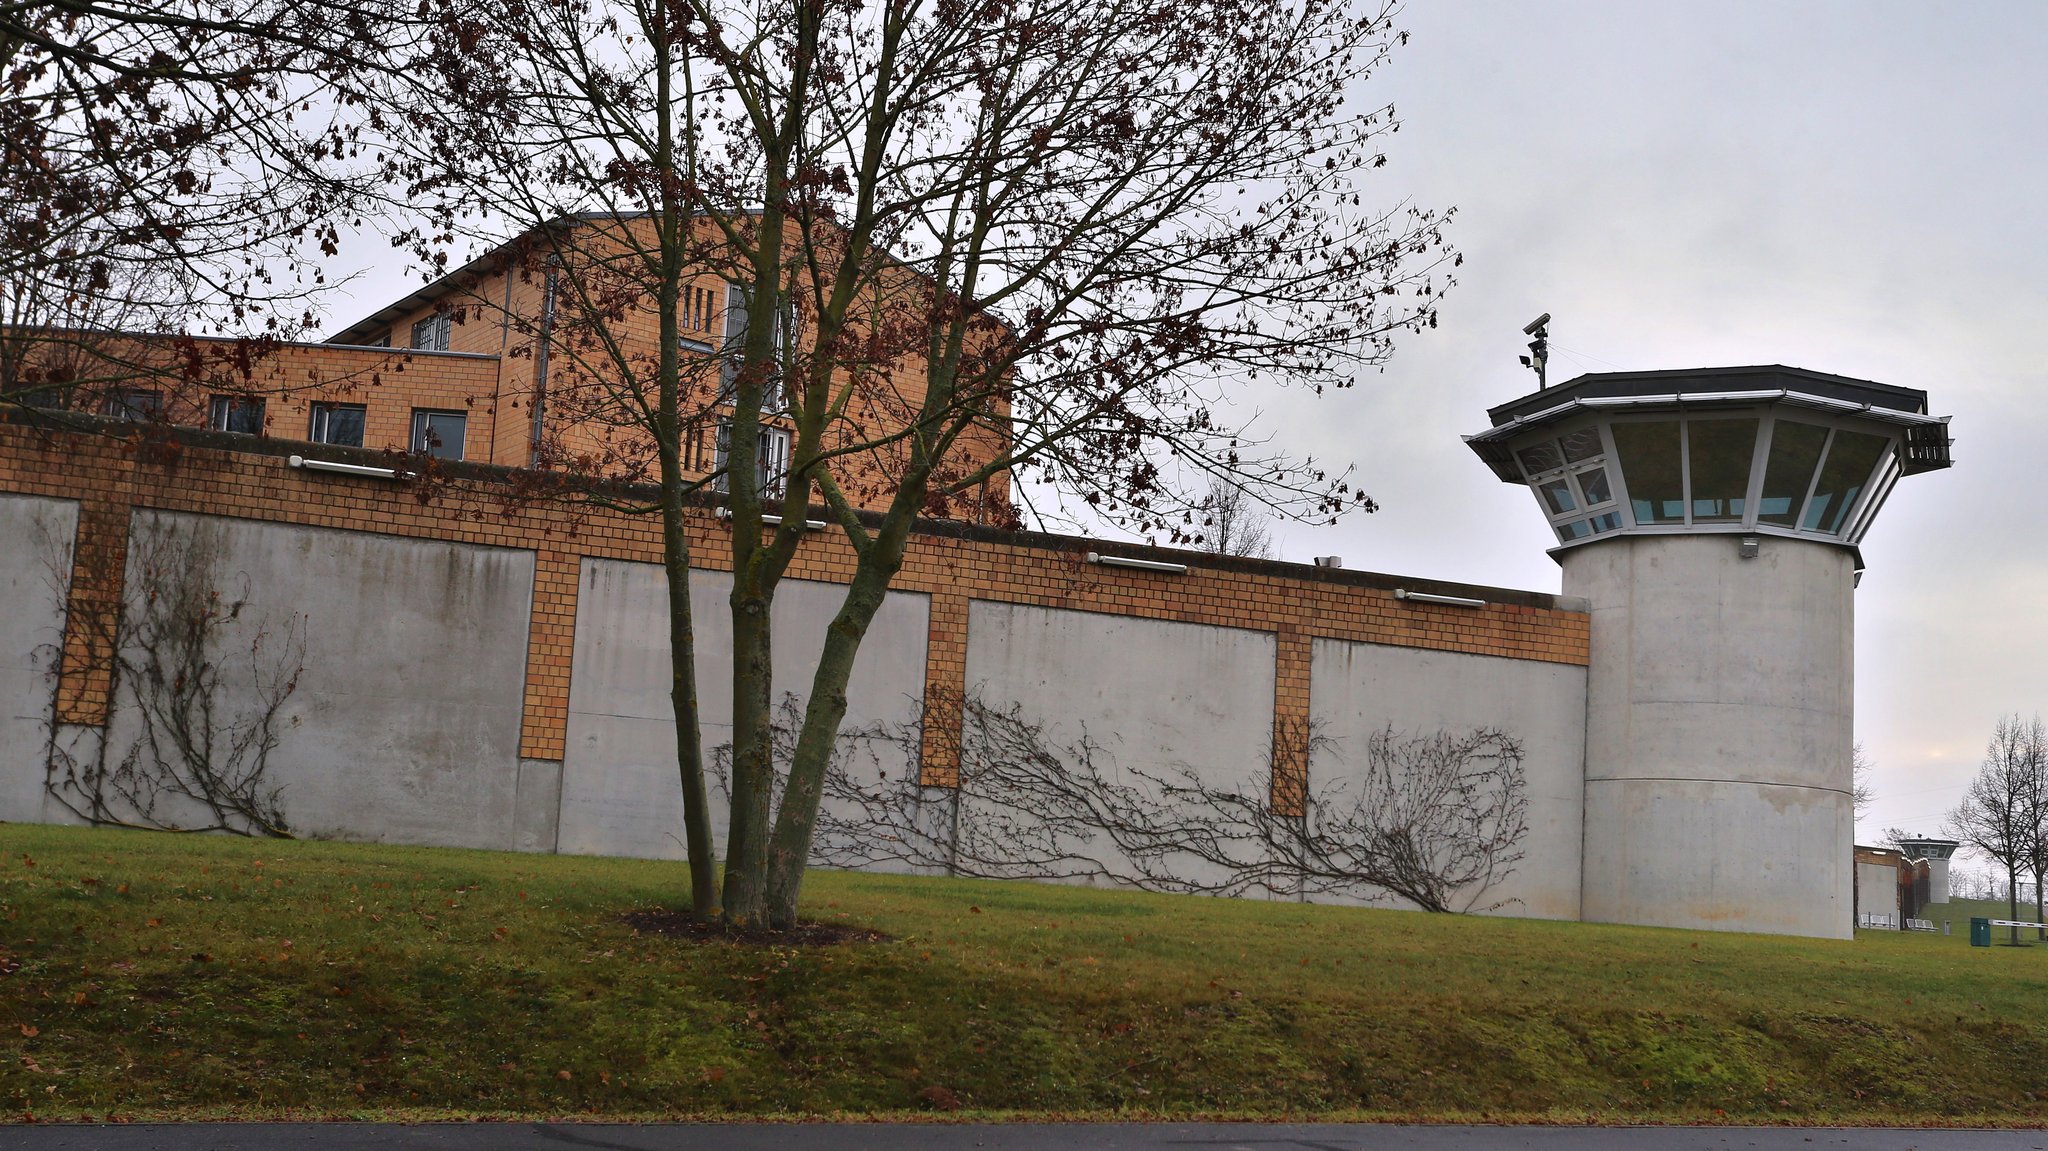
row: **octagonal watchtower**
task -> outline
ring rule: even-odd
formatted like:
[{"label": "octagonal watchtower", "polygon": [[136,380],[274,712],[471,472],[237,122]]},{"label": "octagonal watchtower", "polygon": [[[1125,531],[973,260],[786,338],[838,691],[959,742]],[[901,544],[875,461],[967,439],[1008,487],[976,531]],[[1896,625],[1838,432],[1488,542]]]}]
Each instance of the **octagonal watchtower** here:
[{"label": "octagonal watchtower", "polygon": [[1922,391],[1779,366],[1586,375],[1489,410],[1493,427],[1466,440],[1503,481],[1529,486],[1558,539],[1564,594],[1587,598],[1592,610],[1587,726],[1582,914],[1587,920],[1844,937],[1851,935],[1853,590],[1862,566],[1857,546],[1900,477],[1950,466],[1947,417],[1931,416]]}]

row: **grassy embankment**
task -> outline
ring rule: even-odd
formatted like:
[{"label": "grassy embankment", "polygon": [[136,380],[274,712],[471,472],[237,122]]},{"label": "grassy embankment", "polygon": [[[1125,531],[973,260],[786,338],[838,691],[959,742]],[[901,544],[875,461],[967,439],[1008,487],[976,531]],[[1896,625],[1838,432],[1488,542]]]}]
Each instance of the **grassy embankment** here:
[{"label": "grassy embankment", "polygon": [[686,887],[680,864],[314,843],[276,843],[0,824],[0,1115],[40,1117],[596,1115],[620,1117],[910,1113],[950,1092],[967,1114],[1382,1117],[1849,1122],[2038,1121],[2048,1050],[2048,947],[1969,949],[1962,914],[1954,937],[1867,933],[1854,942],[1829,942],[825,873],[809,884],[812,915],[885,931],[891,941],[800,950],[636,937],[618,913],[661,904]]}]

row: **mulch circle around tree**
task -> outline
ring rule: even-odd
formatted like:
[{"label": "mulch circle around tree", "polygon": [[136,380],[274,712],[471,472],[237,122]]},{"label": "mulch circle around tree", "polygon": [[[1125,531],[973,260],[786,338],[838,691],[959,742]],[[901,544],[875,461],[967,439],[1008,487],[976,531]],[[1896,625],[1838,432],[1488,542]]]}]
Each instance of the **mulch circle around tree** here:
[{"label": "mulch circle around tree", "polygon": [[801,922],[787,931],[767,928],[738,929],[718,921],[700,919],[685,911],[669,909],[641,909],[621,915],[622,921],[639,932],[704,943],[724,943],[792,947],[818,947],[887,941],[889,937],[878,931],[846,924]]}]

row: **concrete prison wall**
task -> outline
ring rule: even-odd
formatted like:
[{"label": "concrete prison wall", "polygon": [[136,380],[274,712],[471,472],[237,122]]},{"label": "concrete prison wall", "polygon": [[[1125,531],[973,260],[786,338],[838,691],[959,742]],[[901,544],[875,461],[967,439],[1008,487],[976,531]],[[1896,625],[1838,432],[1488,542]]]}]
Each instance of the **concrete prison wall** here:
[{"label": "concrete prison wall", "polygon": [[[684,858],[682,804],[670,688],[666,577],[659,565],[591,559],[583,563],[561,793],[560,852]],[[914,720],[923,693],[929,597],[897,591],[888,595],[856,659],[846,722],[849,727]],[[691,579],[702,739],[707,751],[731,744],[730,573],[696,570]],[[772,645],[774,697],[807,699],[827,626],[843,598],[837,586],[805,580],[782,583],[775,600]],[[714,827],[722,842],[729,805],[716,784],[709,787]]]},{"label": "concrete prison wall", "polygon": [[78,517],[75,501],[0,494],[0,602],[6,606],[0,610],[0,820],[34,822],[43,818],[46,743],[55,702],[50,677],[64,634],[64,617]]},{"label": "concrete prison wall", "polygon": [[[287,671],[294,685],[276,706],[269,770],[290,823],[308,834],[412,843],[665,857],[684,854],[668,694],[667,631],[658,523],[593,507],[511,499],[505,470],[456,464],[437,488],[291,469],[283,456],[317,450],[343,462],[378,463],[374,454],[186,430],[163,431],[173,448],[143,452],[112,436],[24,425],[0,418],[0,550],[0,679],[8,702],[0,751],[0,819],[62,819],[44,794],[49,733],[75,755],[131,746],[147,728],[115,681],[110,636],[134,636],[167,570],[221,592],[234,611],[209,632],[222,714],[259,715]],[[1525,754],[1530,829],[1516,873],[1496,894],[1511,914],[1577,915],[1588,616],[1580,602],[1528,593],[936,523],[914,533],[901,575],[862,649],[851,690],[848,728],[895,732],[898,778],[919,810],[978,818],[997,797],[976,791],[965,718],[980,707],[1028,717],[1049,743],[1068,746],[1083,734],[1103,750],[1104,777],[1175,774],[1296,812],[1318,786],[1342,784],[1374,732],[1489,728],[1511,733]],[[836,531],[807,535],[775,603],[775,692],[803,697],[854,557]],[[705,509],[691,512],[700,696],[707,749],[729,742],[729,527]],[[1188,564],[1185,573],[1108,568],[1085,559],[1093,551]],[[1477,608],[1399,599],[1397,587],[1484,600]]]},{"label": "concrete prison wall", "polygon": [[[149,607],[175,599],[184,581],[223,605],[209,640],[216,674],[215,715],[228,722],[247,721],[286,678],[295,683],[273,718],[278,747],[268,766],[294,830],[304,835],[442,846],[511,848],[518,811],[520,706],[535,558],[530,551],[146,510],[134,515],[127,552],[125,618],[132,626]],[[108,724],[108,743],[119,752],[148,736],[136,693],[149,689],[131,676]],[[228,754],[227,740],[216,736],[216,756]]]}]

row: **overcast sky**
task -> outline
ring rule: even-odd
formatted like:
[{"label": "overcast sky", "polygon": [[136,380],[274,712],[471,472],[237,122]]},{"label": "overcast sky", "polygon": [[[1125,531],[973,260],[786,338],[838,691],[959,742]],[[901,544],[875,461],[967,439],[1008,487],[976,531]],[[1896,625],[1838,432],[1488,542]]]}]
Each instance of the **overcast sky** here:
[{"label": "overcast sky", "polygon": [[[2048,452],[2037,408],[2048,387],[2048,39],[2048,3],[1812,3],[1417,0],[1400,19],[1413,38],[1358,99],[1395,102],[1404,127],[1390,142],[1391,165],[1365,184],[1384,198],[1458,209],[1450,237],[1467,258],[1436,331],[1403,342],[1387,371],[1305,409],[1274,409],[1283,443],[1352,462],[1384,511],[1334,527],[1279,530],[1283,559],[1338,553],[1348,567],[1557,592],[1551,537],[1526,490],[1499,483],[1458,438],[1486,427],[1485,409],[1533,389],[1533,377],[1516,364],[1527,320],[1552,312],[1552,380],[1594,371],[1779,363],[1928,390],[1936,414],[1954,414],[1955,469],[1904,480],[1864,542],[1868,570],[1857,593],[1857,733],[1875,763],[1876,802],[1859,829],[1865,843],[1893,824],[1932,834],[1961,792],[1999,715],[2048,709],[2048,556],[2035,467]],[[364,280],[359,305],[337,300],[330,331],[404,289],[388,273]],[[392,267],[389,249],[366,256]]]},{"label": "overcast sky", "polygon": [[1486,427],[1485,408],[1533,389],[1519,328],[1542,311],[1553,312],[1551,379],[1598,371],[1778,363],[1928,390],[1936,414],[1953,414],[1956,468],[1902,481],[1862,547],[1868,568],[1857,594],[1857,733],[1875,764],[1876,801],[1858,830],[1866,843],[1892,824],[1932,834],[1968,779],[1999,714],[2048,709],[2048,539],[2043,539],[2041,402],[2048,388],[2048,4],[1545,2],[1425,0],[1403,14],[1413,39],[1377,83],[1404,119],[1386,170],[1388,192],[1459,209],[1451,235],[1467,258],[1438,330],[1404,344],[1386,373],[1328,404],[1334,418],[1298,423],[1306,446],[1354,457],[1385,511],[1347,526],[1286,533],[1288,558],[1334,551],[1350,566],[1557,591],[1550,536],[1527,491],[1497,482],[1457,438]]}]

